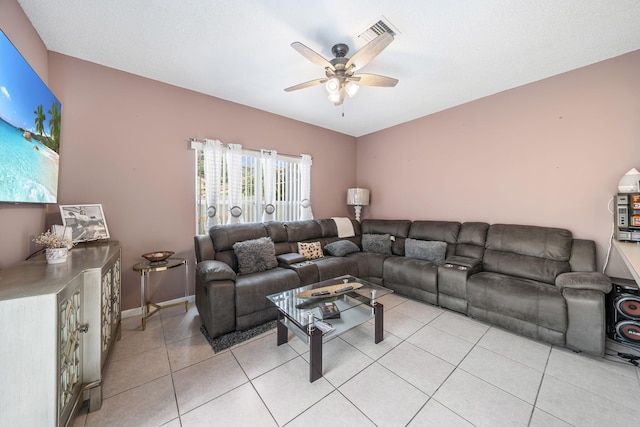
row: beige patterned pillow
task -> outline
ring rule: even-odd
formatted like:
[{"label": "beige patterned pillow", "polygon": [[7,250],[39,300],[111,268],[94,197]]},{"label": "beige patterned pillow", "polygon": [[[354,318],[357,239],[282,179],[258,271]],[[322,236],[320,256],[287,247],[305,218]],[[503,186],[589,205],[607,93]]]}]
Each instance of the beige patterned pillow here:
[{"label": "beige patterned pillow", "polygon": [[307,260],[311,260],[320,258],[324,257],[324,256],[320,242],[312,242],[308,243],[298,242],[298,252],[307,258]]}]

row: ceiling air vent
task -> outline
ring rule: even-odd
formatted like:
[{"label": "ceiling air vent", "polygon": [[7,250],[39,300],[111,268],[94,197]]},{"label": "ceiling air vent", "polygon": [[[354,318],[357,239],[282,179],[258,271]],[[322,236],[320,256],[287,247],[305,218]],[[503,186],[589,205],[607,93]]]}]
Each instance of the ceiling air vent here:
[{"label": "ceiling air vent", "polygon": [[368,42],[372,40],[381,34],[387,32],[395,37],[399,32],[386,18],[382,17],[381,19],[372,25],[362,33],[357,36],[363,39]]}]

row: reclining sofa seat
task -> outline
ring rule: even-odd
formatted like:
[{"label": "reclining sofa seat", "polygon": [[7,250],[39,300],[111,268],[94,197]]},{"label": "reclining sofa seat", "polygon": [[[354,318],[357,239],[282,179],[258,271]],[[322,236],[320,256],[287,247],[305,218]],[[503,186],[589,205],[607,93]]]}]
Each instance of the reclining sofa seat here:
[{"label": "reclining sofa seat", "polygon": [[[385,258],[383,269],[384,286],[409,297],[436,305],[438,304],[438,271],[439,265],[431,261],[403,256]],[[457,239],[461,224],[457,222],[443,221],[413,221],[409,229],[408,238],[421,241],[446,242],[446,248],[445,259],[455,254]]]},{"label": "reclining sofa seat", "polygon": [[384,261],[391,256],[404,256],[405,240],[408,237],[411,221],[406,220],[364,219],[361,224],[361,235],[369,234],[378,235],[390,234],[391,241],[391,253],[387,254],[372,252],[366,252],[362,246],[360,236],[360,241],[356,242],[363,251],[348,254],[347,258],[355,260],[358,265],[359,277],[365,280],[382,285],[383,283],[383,269]]},{"label": "reclining sofa seat", "polygon": [[306,243],[319,242],[324,252],[325,246],[338,240],[350,240],[357,244],[359,240],[359,225],[356,221],[352,221],[356,236],[340,239],[335,221],[328,219],[306,220],[284,223],[289,245],[286,251],[291,255],[279,257],[280,264],[297,272],[301,278],[301,286],[307,285],[344,275],[352,275],[358,277],[359,273],[358,264],[354,260],[343,257],[335,257],[327,255],[313,260],[308,261],[298,254],[298,242]]},{"label": "reclining sofa seat", "polygon": [[605,275],[596,272],[595,245],[593,241],[573,239],[570,231],[556,228],[518,225],[492,224],[488,230],[481,271],[470,275],[466,283],[468,314],[473,317],[505,328],[533,338],[600,356],[604,354],[605,336],[605,307],[604,297],[611,289],[610,281]]},{"label": "reclining sofa seat", "polygon": [[263,272],[240,275],[238,271],[238,262],[233,247],[236,242],[257,239],[263,237],[271,237],[277,250],[285,250],[281,244],[286,242],[286,232],[281,224],[272,224],[268,227],[264,224],[253,223],[213,226],[208,235],[196,236],[196,254],[197,258],[196,277],[196,304],[202,320],[211,338],[236,330],[245,329],[265,322],[276,317],[277,313],[272,304],[266,299],[267,295],[300,286],[300,280],[295,271],[286,268],[278,267]]},{"label": "reclining sofa seat", "polygon": [[[299,255],[297,245],[299,241],[319,241],[322,247],[338,239],[335,220],[326,219],[285,223],[281,222],[253,223],[213,226],[207,235],[194,236],[196,259],[196,304],[202,321],[210,336],[215,337],[236,330],[243,330],[277,318],[277,309],[266,299],[268,295],[345,274],[358,275],[357,262],[343,257],[326,257],[309,261]],[[239,273],[238,262],[233,246],[237,242],[257,239],[268,236],[273,241],[278,263],[277,267],[264,271],[243,275]],[[352,221],[355,235],[347,239],[359,244],[360,224]]]}]

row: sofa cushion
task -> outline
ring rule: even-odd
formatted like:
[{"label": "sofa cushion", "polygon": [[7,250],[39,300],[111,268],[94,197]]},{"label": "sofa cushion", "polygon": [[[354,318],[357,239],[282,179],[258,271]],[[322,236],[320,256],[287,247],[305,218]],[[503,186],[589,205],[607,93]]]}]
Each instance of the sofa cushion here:
[{"label": "sofa cushion", "polygon": [[329,256],[311,261],[311,263],[317,267],[318,277],[317,281],[323,281],[341,276],[348,275],[359,277],[358,263],[353,259],[345,257],[338,257]]},{"label": "sofa cushion", "polygon": [[531,226],[507,224],[494,224],[489,227],[486,244],[486,249],[509,252],[527,256],[549,259],[556,261],[566,262],[570,259],[572,247],[572,235],[569,230],[549,227]]},{"label": "sofa cushion", "polygon": [[391,249],[392,243],[390,234],[371,234],[367,233],[362,235],[362,243],[363,251],[368,252],[384,254],[388,254],[391,255]]},{"label": "sofa cushion", "polygon": [[516,319],[562,333],[566,331],[568,323],[566,303],[560,291],[556,286],[532,280],[514,277],[507,275],[489,272],[480,272],[471,276],[467,282],[467,300],[470,307],[474,307]]},{"label": "sofa cushion", "polygon": [[272,318],[276,317],[276,308],[266,297],[272,294],[295,288],[300,286],[300,280],[298,275],[294,270],[278,267],[270,270],[238,277],[236,281],[236,297],[235,301],[237,317],[246,316],[259,311],[264,310],[273,309]]},{"label": "sofa cushion", "polygon": [[300,221],[294,221],[285,223],[289,242],[294,242],[316,240],[322,237],[322,228],[318,222],[314,220],[304,220]]},{"label": "sofa cushion", "polygon": [[555,284],[555,280],[558,275],[570,271],[570,260],[572,245],[572,236],[570,231],[562,229],[547,227],[516,225],[495,224],[490,226],[487,236],[486,248],[483,260],[483,270],[544,282],[550,284]]},{"label": "sofa cushion", "polygon": [[438,266],[431,262],[413,258],[395,256],[391,256],[384,259],[383,274],[384,286],[394,290],[406,296],[424,301],[433,304],[437,304],[437,284]]},{"label": "sofa cushion", "polygon": [[373,234],[388,234],[393,237],[391,249],[393,255],[403,256],[405,255],[404,250],[405,249],[404,240],[408,235],[411,221],[407,220],[366,219],[364,219],[360,227],[361,233],[358,233],[357,227],[359,223],[356,221],[354,226],[356,227],[356,235]]},{"label": "sofa cushion", "polygon": [[234,243],[233,247],[238,263],[239,274],[244,275],[269,270],[278,266],[278,262],[275,253],[275,247],[272,240],[268,237],[261,238]]},{"label": "sofa cushion", "polygon": [[298,252],[302,255],[308,260],[318,259],[324,257],[324,256],[320,242],[307,242],[309,243],[302,242],[298,242]]},{"label": "sofa cushion", "polygon": [[324,249],[329,255],[341,257],[351,253],[359,252],[360,248],[354,243],[348,240],[339,240],[326,245]]},{"label": "sofa cushion", "polygon": [[347,255],[347,258],[355,260],[358,266],[359,273],[358,277],[365,279],[370,279],[372,278],[383,279],[383,268],[384,260],[392,255],[375,253],[365,252],[355,252]]},{"label": "sofa cushion", "polygon": [[445,259],[445,255],[448,243],[440,241],[424,241],[410,238],[405,240],[405,257],[414,258],[433,262],[438,265],[444,264]]},{"label": "sofa cushion", "polygon": [[489,223],[477,222],[466,222],[461,224],[460,230],[458,235],[455,255],[472,258],[482,259],[485,247],[487,232],[489,227]]}]

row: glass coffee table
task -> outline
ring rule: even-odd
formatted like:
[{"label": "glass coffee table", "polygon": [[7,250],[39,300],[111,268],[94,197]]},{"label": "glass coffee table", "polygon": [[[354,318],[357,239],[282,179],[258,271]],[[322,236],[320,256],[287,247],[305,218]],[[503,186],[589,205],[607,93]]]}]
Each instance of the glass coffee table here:
[{"label": "glass coffee table", "polygon": [[[267,296],[267,298],[278,308],[277,337],[277,346],[284,344],[288,341],[288,330],[310,346],[310,367],[309,378],[311,383],[322,377],[322,343],[370,320],[375,318],[375,328],[374,339],[376,344],[383,340],[383,305],[375,300],[394,291],[352,276],[342,276],[337,278]],[[339,317],[323,320],[321,306],[330,306],[339,311]]]}]

